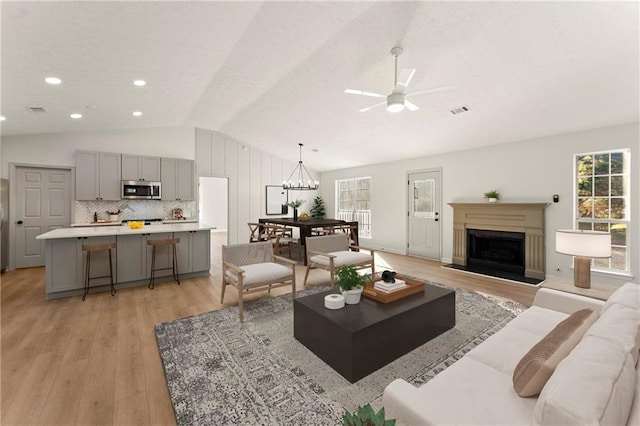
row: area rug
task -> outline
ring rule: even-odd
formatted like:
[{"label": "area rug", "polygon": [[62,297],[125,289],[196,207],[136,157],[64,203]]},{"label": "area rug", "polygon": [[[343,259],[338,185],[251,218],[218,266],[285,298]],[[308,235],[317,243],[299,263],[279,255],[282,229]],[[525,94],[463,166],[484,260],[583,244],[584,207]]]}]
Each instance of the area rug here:
[{"label": "area rug", "polygon": [[[322,425],[340,424],[344,410],[353,411],[360,405],[370,403],[379,408],[383,390],[394,379],[403,378],[416,386],[425,383],[502,327],[526,307],[517,303],[456,289],[456,327],[353,384],[338,374],[293,337],[293,307],[291,294],[257,300],[245,304],[243,325],[239,323],[237,306],[156,325],[155,332],[177,423],[181,425],[217,424]],[[302,296],[326,290],[326,285],[303,290],[297,294]]]}]

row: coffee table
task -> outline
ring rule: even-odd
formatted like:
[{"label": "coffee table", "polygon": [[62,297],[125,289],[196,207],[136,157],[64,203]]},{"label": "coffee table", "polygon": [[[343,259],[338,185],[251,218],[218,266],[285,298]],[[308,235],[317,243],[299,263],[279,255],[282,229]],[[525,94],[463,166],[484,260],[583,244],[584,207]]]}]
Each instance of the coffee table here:
[{"label": "coffee table", "polygon": [[294,337],[325,362],[349,381],[353,383],[455,326],[455,291],[431,285],[425,283],[425,291],[390,303],[382,303],[362,297],[359,304],[346,306],[337,310],[330,310],[324,307],[324,297],[329,294],[340,293],[336,289],[294,299]]}]

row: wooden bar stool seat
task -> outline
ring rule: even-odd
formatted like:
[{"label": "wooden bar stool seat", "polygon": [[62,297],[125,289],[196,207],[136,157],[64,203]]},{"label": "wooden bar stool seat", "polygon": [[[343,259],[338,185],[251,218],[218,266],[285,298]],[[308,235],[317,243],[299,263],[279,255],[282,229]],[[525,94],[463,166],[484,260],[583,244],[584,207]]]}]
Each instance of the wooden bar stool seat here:
[{"label": "wooden bar stool seat", "polygon": [[[162,270],[172,269],[172,275],[174,280],[180,285],[178,270],[176,251],[176,244],[180,243],[180,238],[173,238],[171,239],[167,239],[147,240],[147,245],[152,246],[152,256],[150,276],[150,280],[148,286],[149,289],[154,289],[155,279],[155,272]],[[156,247],[161,246],[168,246],[172,246],[172,266],[165,268],[155,268],[156,258]]]},{"label": "wooden bar stool seat", "polygon": [[[113,275],[112,256],[111,250],[116,248],[116,242],[111,243],[93,244],[83,244],[82,249],[86,254],[85,278],[84,283],[84,290],[82,298],[84,302],[89,290],[89,280],[110,277],[111,293],[112,296],[116,294]],[[110,273],[109,275],[92,277],[90,273],[91,257],[91,252],[104,251],[108,249],[109,257],[109,269]]]}]

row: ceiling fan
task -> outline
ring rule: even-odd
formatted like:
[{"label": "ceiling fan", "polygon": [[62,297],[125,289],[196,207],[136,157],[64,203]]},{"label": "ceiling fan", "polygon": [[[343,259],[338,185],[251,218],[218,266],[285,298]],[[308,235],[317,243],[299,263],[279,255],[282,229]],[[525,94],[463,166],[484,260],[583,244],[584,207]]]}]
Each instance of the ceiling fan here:
[{"label": "ceiling fan", "polygon": [[393,47],[390,52],[394,58],[395,64],[394,88],[391,94],[387,95],[372,92],[350,89],[346,89],[343,93],[380,98],[386,98],[386,100],[360,110],[360,112],[365,112],[375,108],[387,104],[386,111],[393,112],[399,112],[405,109],[405,107],[411,111],[417,111],[419,107],[407,99],[410,96],[429,94],[453,89],[455,87],[450,85],[404,93],[415,73],[416,69],[410,68],[405,68],[401,70],[400,75],[398,75],[398,56],[402,55],[403,49],[399,47]]}]

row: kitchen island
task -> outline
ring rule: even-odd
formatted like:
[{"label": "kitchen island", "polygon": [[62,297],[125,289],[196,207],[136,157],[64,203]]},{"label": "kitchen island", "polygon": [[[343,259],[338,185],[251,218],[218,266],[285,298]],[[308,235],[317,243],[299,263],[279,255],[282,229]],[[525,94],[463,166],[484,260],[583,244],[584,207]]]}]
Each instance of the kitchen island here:
[{"label": "kitchen island", "polygon": [[[116,248],[112,255],[112,264],[116,289],[148,284],[150,275],[151,247],[147,245],[147,240],[171,238],[180,238],[180,242],[176,247],[179,274],[181,279],[210,275],[210,230],[215,227],[201,223],[170,223],[172,224],[148,225],[138,229],[131,229],[127,226],[106,226],[63,228],[56,229],[40,235],[36,239],[46,240],[45,269],[45,292],[48,299],[82,295],[84,283],[85,262],[82,248],[82,244],[116,243]],[[109,275],[109,257],[107,251],[92,253],[91,264],[91,276]],[[158,247],[156,255],[156,268],[171,268],[172,254],[170,247]],[[110,290],[109,277],[96,280],[92,280],[90,292]],[[156,272],[156,282],[172,280],[171,269]]]}]

